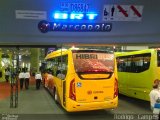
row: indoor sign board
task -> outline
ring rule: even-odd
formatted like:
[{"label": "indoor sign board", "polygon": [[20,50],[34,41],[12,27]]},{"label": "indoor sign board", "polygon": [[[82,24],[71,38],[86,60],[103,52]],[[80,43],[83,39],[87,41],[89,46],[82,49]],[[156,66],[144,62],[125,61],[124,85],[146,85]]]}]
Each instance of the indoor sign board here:
[{"label": "indoor sign board", "polygon": [[84,31],[89,32],[107,32],[111,31],[112,25],[111,23],[72,23],[56,22],[40,21],[38,25],[39,30],[43,33],[45,33],[49,31],[73,31],[86,32]]},{"label": "indoor sign board", "polygon": [[62,2],[58,4],[60,6],[56,7],[51,16],[52,17],[52,21],[43,20],[38,23],[38,29],[43,33],[45,33],[51,31],[63,31],[80,32],[110,32],[112,28],[112,24],[111,23],[101,22],[95,22],[101,17],[102,17],[97,11],[96,13],[96,9],[94,9],[90,3],[82,3]]}]

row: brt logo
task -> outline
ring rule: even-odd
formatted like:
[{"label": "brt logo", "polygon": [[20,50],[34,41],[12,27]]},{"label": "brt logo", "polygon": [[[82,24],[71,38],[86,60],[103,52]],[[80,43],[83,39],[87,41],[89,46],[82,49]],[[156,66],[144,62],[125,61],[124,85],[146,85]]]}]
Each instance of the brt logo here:
[{"label": "brt logo", "polygon": [[76,59],[97,59],[97,55],[95,54],[76,54]]}]

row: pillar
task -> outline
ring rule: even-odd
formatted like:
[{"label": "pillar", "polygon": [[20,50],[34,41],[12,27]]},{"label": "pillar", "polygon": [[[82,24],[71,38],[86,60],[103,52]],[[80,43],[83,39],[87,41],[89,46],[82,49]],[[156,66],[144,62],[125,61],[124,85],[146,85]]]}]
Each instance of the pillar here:
[{"label": "pillar", "polygon": [[39,63],[40,49],[38,48],[31,48],[30,52],[31,51],[30,61],[31,63],[30,69],[31,67],[31,72],[34,73],[38,71],[39,71]]}]

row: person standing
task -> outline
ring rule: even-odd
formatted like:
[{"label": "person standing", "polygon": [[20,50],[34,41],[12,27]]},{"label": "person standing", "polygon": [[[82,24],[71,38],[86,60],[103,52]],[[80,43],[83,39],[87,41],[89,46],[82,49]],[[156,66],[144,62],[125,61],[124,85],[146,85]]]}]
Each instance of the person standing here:
[{"label": "person standing", "polygon": [[154,83],[153,88],[149,94],[150,100],[151,111],[152,110],[154,109],[154,106],[156,102],[158,99],[159,97],[160,99],[160,92],[158,88],[159,88],[159,85],[158,84],[155,84]]},{"label": "person standing", "polygon": [[35,77],[36,83],[36,89],[40,89],[40,86],[42,79],[41,73],[37,72],[39,73],[36,73]]},{"label": "person standing", "polygon": [[30,74],[29,70],[28,72],[27,70],[24,74],[25,82],[25,89],[28,89],[29,87]]},{"label": "person standing", "polygon": [[10,71],[7,69],[5,69],[5,77],[7,83],[9,81]]},{"label": "person standing", "polygon": [[[160,108],[158,108],[158,112],[155,106],[155,104],[159,103],[160,101],[159,102],[160,98],[160,93],[159,88],[159,84],[156,84],[156,82],[153,86],[153,88],[149,94],[150,99],[150,103],[151,109],[153,112],[153,114],[158,114],[158,119],[160,119]],[[156,113],[155,111],[156,109]]]},{"label": "person standing", "polygon": [[22,71],[20,71],[19,76],[18,75],[20,82],[20,89],[22,90],[23,89],[24,77],[24,72]]}]

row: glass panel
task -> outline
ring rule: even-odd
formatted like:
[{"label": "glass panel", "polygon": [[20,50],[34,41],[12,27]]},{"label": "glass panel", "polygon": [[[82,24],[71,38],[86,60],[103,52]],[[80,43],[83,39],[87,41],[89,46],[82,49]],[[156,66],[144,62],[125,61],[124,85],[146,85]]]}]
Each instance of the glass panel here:
[{"label": "glass panel", "polygon": [[112,54],[103,53],[102,51],[102,53],[98,51],[92,51],[94,52],[88,51],[90,52],[84,51],[86,52],[78,51],[75,54],[73,51],[73,60],[76,72],[86,72],[84,73],[89,72],[113,72],[114,68],[114,55]]},{"label": "glass panel", "polygon": [[160,67],[160,51],[158,49],[157,54],[157,66]]},{"label": "glass panel", "polygon": [[134,72],[132,73],[142,72],[148,69],[149,69],[150,63],[151,54],[149,53],[145,53],[147,54],[130,55],[128,56],[118,57],[117,60],[118,71],[121,72]]}]

